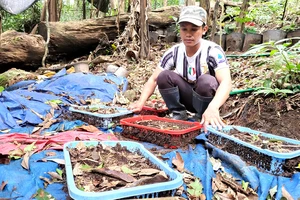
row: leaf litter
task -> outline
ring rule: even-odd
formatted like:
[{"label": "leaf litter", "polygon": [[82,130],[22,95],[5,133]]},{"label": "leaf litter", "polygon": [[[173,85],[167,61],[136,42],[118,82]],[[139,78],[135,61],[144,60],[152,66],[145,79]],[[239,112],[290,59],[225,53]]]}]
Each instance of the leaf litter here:
[{"label": "leaf litter", "polygon": [[118,143],[115,147],[99,144],[96,146],[86,146],[80,141],[76,147],[77,148],[68,148],[70,155],[75,183],[78,188],[84,191],[91,192],[99,192],[111,190],[116,190],[124,188],[133,187],[150,184],[169,181],[171,179],[154,164],[147,159],[139,152],[132,152],[123,147]]}]

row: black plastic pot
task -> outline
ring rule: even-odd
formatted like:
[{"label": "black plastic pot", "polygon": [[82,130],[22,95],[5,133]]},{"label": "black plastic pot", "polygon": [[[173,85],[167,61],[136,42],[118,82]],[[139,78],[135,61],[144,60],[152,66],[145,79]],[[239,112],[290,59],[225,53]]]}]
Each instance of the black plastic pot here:
[{"label": "black plastic pot", "polygon": [[242,51],[246,51],[252,46],[257,44],[261,44],[262,42],[262,38],[264,37],[260,34],[257,34],[249,33],[245,35],[244,43],[243,46]]},{"label": "black plastic pot", "polygon": [[219,34],[215,34],[213,41],[222,47],[223,50],[227,50],[225,49],[226,47],[226,34],[222,34],[221,38]]},{"label": "black plastic pot", "polygon": [[[296,30],[295,30],[287,33],[287,38],[300,37],[300,29]],[[294,44],[298,42],[300,40],[298,39],[292,39],[292,44]]]},{"label": "black plastic pot", "polygon": [[226,40],[226,50],[229,51],[242,51],[243,46],[244,42],[245,35],[244,33],[240,33],[234,32],[227,35]]},{"label": "black plastic pot", "polygon": [[287,34],[285,31],[281,30],[267,30],[269,31],[265,31],[263,34],[263,42],[266,43],[264,42],[275,41],[281,40],[285,38],[286,38]]}]

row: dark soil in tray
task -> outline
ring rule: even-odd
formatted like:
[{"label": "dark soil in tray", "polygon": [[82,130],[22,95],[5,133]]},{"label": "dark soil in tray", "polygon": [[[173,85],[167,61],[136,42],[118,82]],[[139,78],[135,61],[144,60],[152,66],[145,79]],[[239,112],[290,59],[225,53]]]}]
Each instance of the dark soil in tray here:
[{"label": "dark soil in tray", "polygon": [[[119,144],[114,147],[98,144],[100,145],[86,147],[78,144],[76,148],[68,148],[72,165],[75,182],[78,189],[89,192],[100,192],[112,190],[117,190],[123,188],[131,187],[169,181],[169,177],[155,165],[138,152],[131,152]],[[170,195],[169,192],[159,193],[162,195]]]},{"label": "dark soil in tray", "polygon": [[149,127],[165,130],[182,130],[187,129],[192,127],[192,125],[184,124],[175,123],[171,122],[164,121],[148,120],[143,120],[141,121],[136,121],[135,124],[136,124]]},{"label": "dark soil in tray", "polygon": [[120,113],[120,111],[116,108],[101,108],[90,106],[92,107],[86,106],[88,107],[79,107],[76,109],[80,110],[93,113],[102,114],[111,114]]},{"label": "dark soil in tray", "polygon": [[169,114],[169,112],[168,108],[167,108],[165,103],[160,101],[156,101],[152,102],[153,101],[147,101],[145,104],[145,105],[142,110],[141,110],[139,114],[144,115],[155,115],[160,117],[164,117]]},{"label": "dark soil in tray", "polygon": [[[164,130],[182,131],[192,127],[192,125],[176,123],[164,121],[148,120],[143,120],[135,122],[137,124],[145,126],[145,128],[139,128],[132,126],[122,126],[123,130],[122,132],[122,136],[136,140],[141,141],[152,143],[167,148],[174,148],[183,147],[189,144],[194,142],[195,137],[200,134],[200,130],[188,131],[182,134],[174,135],[166,133]],[[159,131],[155,131],[147,129],[147,127],[153,127],[161,130]]]},{"label": "dark soil in tray", "polygon": [[145,106],[147,106],[154,109],[159,110],[163,110],[167,109],[166,104],[164,102],[160,101],[147,101],[145,104]]},{"label": "dark soil in tray", "polygon": [[[125,115],[118,116],[110,118],[111,117],[105,118],[103,118],[86,114],[75,112],[68,111],[64,111],[64,112],[60,117],[60,118],[65,120],[72,121],[80,120],[89,124],[89,125],[93,125],[97,127],[102,127],[108,123],[109,123],[113,124],[111,128],[115,127],[118,125],[119,125],[120,120],[127,117],[131,117],[135,114],[132,113]],[[106,128],[108,127],[103,127]]]},{"label": "dark soil in tray", "polygon": [[224,151],[237,155],[242,159],[248,164],[254,166],[256,166],[258,170],[264,172],[268,172],[275,175],[290,177],[296,172],[299,172],[298,165],[300,162],[300,157],[297,157],[292,159],[286,160],[280,163],[279,162],[278,170],[271,171],[272,161],[272,157],[258,152],[254,150],[239,144],[238,144],[231,140],[218,136],[214,134],[208,134],[208,139],[210,143],[211,143],[218,148]]},{"label": "dark soil in tray", "polygon": [[287,153],[295,151],[300,150],[300,145],[289,143],[281,140],[269,138],[258,134],[253,134],[245,132],[241,132],[238,130],[234,128],[227,133],[228,132],[224,132],[224,134],[227,134],[232,136],[240,140],[256,146],[263,149],[267,149],[273,151],[281,153]]}]

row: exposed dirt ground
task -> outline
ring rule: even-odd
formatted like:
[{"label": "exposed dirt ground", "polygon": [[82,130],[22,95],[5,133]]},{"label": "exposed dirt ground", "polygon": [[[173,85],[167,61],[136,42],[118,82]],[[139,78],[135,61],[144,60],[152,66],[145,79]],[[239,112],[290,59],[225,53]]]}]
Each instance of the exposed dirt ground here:
[{"label": "exposed dirt ground", "polygon": [[270,97],[266,98],[261,96],[246,95],[246,94],[235,96],[230,97],[221,109],[221,114],[228,124],[243,126],[256,130],[264,132],[282,136],[295,139],[300,140],[300,124],[299,122],[300,110],[299,106],[300,102],[300,93],[283,99],[279,99]]}]

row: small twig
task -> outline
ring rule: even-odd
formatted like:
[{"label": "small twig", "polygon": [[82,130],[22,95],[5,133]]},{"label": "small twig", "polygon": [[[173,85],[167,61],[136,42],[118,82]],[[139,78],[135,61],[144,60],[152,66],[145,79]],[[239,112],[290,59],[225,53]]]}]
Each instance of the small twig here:
[{"label": "small twig", "polygon": [[287,148],[299,148],[300,150],[300,145],[270,145],[270,147],[274,147]]},{"label": "small twig", "polygon": [[92,162],[96,164],[100,164],[98,163],[100,162],[92,159],[86,158],[81,161],[88,161]]},{"label": "small twig", "polygon": [[261,114],[260,103],[258,101],[258,113],[260,117]]},{"label": "small twig", "polygon": [[220,116],[224,119],[225,118],[227,118],[234,114],[238,111],[239,111],[240,108],[236,108],[234,111],[224,114],[226,115]]},{"label": "small twig", "polygon": [[237,117],[239,117],[247,103],[248,103],[248,101],[244,103],[240,108],[239,112],[237,113]]}]

